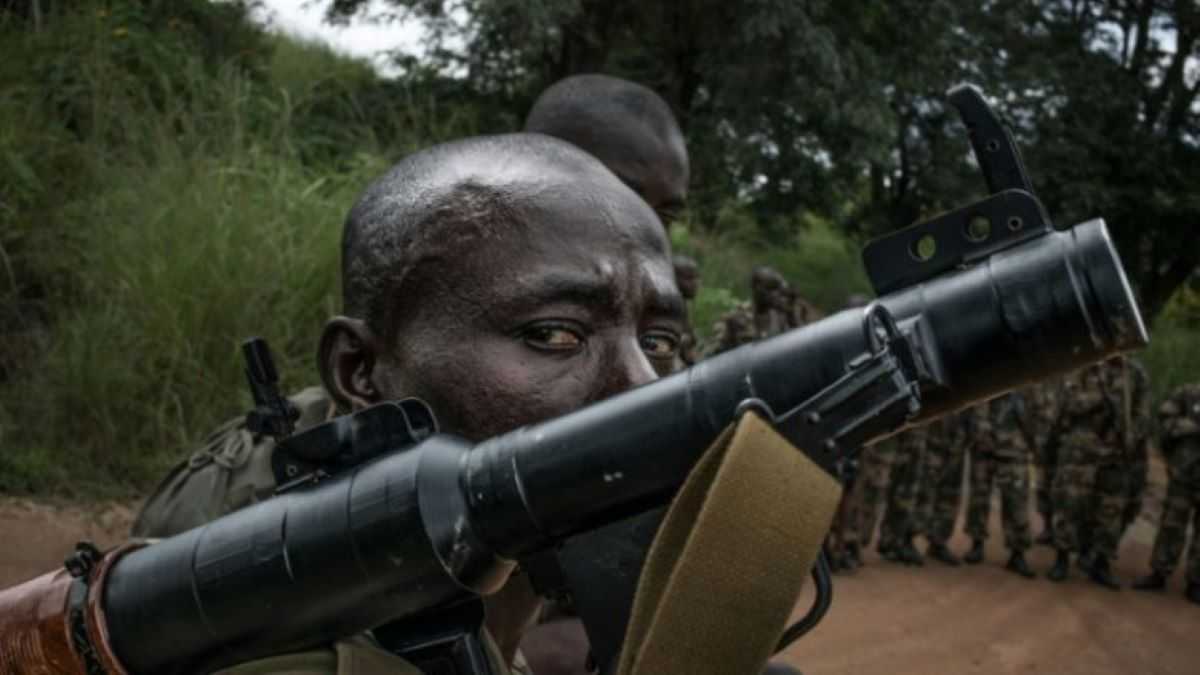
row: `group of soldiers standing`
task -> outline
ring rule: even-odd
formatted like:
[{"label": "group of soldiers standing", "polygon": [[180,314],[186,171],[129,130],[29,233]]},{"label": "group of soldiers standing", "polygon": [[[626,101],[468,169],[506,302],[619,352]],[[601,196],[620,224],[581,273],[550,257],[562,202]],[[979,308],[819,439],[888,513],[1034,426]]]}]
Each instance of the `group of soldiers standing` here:
[{"label": "group of soldiers standing", "polygon": [[[848,571],[862,565],[862,553],[879,525],[878,551],[885,560],[921,566],[926,556],[949,565],[983,562],[994,489],[999,491],[1004,542],[1009,554],[1005,568],[1028,579],[1035,576],[1025,556],[1034,543],[1055,548],[1056,558],[1046,577],[1059,583],[1068,577],[1072,560],[1091,581],[1114,590],[1122,588],[1112,569],[1122,539],[1144,506],[1151,448],[1156,438],[1168,462],[1169,485],[1151,562],[1152,574],[1132,584],[1138,590],[1162,590],[1182,553],[1189,521],[1200,504],[1200,386],[1188,385],[1175,390],[1159,408],[1157,423],[1152,414],[1147,373],[1134,358],[1118,357],[1077,372],[1057,382],[1038,383],[862,449],[862,473],[852,480],[835,541],[835,568]],[[961,559],[949,548],[966,484],[968,490],[964,531],[973,542]],[[1194,545],[1188,553],[1186,598],[1200,605],[1200,548]],[[1031,533],[1029,500],[1033,484],[1042,528],[1035,540]],[[923,555],[914,541],[922,535],[929,543]]]},{"label": "group of soldiers standing", "polygon": [[[1144,507],[1151,449],[1156,444],[1167,459],[1169,483],[1150,564],[1151,574],[1132,583],[1137,590],[1162,590],[1182,555],[1189,525],[1200,508],[1200,385],[1183,385],[1170,394],[1153,414],[1147,372],[1135,358],[1117,357],[1057,380],[1038,383],[861,449],[858,458],[843,465],[847,493],[828,543],[835,571],[850,571],[862,565],[863,554],[879,530],[877,550],[885,560],[921,566],[927,556],[948,565],[977,564],[984,560],[993,492],[998,490],[1005,547],[1010,554],[1004,568],[1029,579],[1036,576],[1025,555],[1034,544],[1055,548],[1056,560],[1045,576],[1055,582],[1068,578],[1072,560],[1091,581],[1114,590],[1122,588],[1112,569],[1121,541]],[[803,300],[777,271],[761,265],[751,274],[751,300],[726,314],[714,325],[711,345],[693,352],[708,356],[820,319],[821,312]],[[1186,598],[1200,605],[1200,546],[1192,545],[1186,561]],[[949,547],[967,488],[965,527],[972,545],[960,558]],[[1029,505],[1031,489],[1042,526],[1037,538],[1033,537]],[[853,295],[846,306],[863,306],[867,298]],[[920,536],[928,542],[924,553],[914,543]]]},{"label": "group of soldiers standing", "polygon": [[[798,294],[794,287],[774,268],[762,265],[753,268],[750,280],[751,300],[740,304],[720,318],[713,327],[713,337],[707,345],[697,349],[700,355],[709,356],[724,352],[756,340],[769,337],[814,322],[824,316],[822,312]],[[679,260],[684,256],[676,256],[676,276],[679,276]],[[694,296],[689,296],[680,283],[684,297],[690,300]]]}]

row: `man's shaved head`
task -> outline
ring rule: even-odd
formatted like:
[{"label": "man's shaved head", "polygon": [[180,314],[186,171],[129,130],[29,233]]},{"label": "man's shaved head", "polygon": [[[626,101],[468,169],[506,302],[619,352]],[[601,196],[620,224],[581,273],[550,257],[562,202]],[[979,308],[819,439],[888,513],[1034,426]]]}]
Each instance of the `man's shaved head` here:
[{"label": "man's shaved head", "polygon": [[648,205],[591,155],[565,142],[538,133],[473,138],[445,144],[408,156],[366,190],[346,219],[343,241],[344,315],[329,320],[318,355],[326,387],[343,408],[361,408],[376,401],[416,396],[429,403],[446,430],[475,441],[564,413],[649,380],[672,369],[681,338],[684,303],[676,288],[666,233]]},{"label": "man's shaved head", "polygon": [[623,79],[597,74],[571,76],[551,86],[536,101],[526,120],[525,130],[557,137],[581,148],[599,159],[658,212],[665,222],[685,204],[690,168],[684,137],[668,104],[649,88]]},{"label": "man's shaved head", "polygon": [[[627,191],[595,159],[568,144],[535,134],[513,134],[473,138],[439,145],[405,158],[367,188],[346,218],[343,236],[343,298],[345,314],[366,320],[374,329],[386,335],[392,327],[393,312],[411,304],[400,290],[403,281],[422,261],[460,254],[468,239],[483,248],[504,229],[521,228],[537,209],[537,203],[577,184],[584,199],[603,200],[600,191]],[[629,220],[654,217],[646,212],[626,215]],[[621,211],[636,208],[636,199],[620,204]],[[658,238],[651,244],[665,252],[665,242]],[[597,186],[604,190],[589,190],[587,186]]]},{"label": "man's shaved head", "polygon": [[[430,404],[442,430],[473,442],[564,414],[649,381],[672,370],[682,341],[684,303],[675,285],[667,236],[650,207],[593,156],[566,142],[539,133],[471,138],[440,145],[407,157],[365,190],[346,220],[343,241],[344,314],[328,320],[317,357],[324,385],[341,408],[358,410],[380,401],[417,397]],[[537,603],[517,590],[513,596],[489,598],[489,622],[504,621],[497,639],[510,658],[519,636],[508,632],[536,613]]]}]

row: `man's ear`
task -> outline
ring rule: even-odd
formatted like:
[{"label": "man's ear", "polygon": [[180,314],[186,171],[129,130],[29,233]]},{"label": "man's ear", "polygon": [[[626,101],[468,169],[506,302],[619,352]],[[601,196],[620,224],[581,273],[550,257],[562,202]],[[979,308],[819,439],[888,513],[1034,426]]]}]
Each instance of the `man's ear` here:
[{"label": "man's ear", "polygon": [[379,401],[381,396],[374,383],[373,374],[378,354],[376,337],[364,321],[343,316],[337,316],[328,321],[323,331],[318,350],[318,365],[324,385],[341,410],[359,410]]}]

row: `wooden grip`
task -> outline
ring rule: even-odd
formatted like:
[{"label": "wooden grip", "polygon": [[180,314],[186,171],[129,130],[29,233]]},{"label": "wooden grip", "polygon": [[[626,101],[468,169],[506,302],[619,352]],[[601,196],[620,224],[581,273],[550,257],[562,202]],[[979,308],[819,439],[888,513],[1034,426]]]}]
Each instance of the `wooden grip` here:
[{"label": "wooden grip", "polygon": [[0,592],[0,673],[7,675],[86,675],[87,669],[72,644],[68,601],[74,578],[63,568]]},{"label": "wooden grip", "polygon": [[64,567],[15,587],[0,591],[0,675],[87,675],[101,672],[107,675],[129,675],[112,650],[102,605],[105,583],[115,563],[126,553],[148,545],[143,541],[132,541],[101,556],[90,544],[81,544],[79,548],[92,550],[91,562],[74,568],[81,578],[76,578]]}]

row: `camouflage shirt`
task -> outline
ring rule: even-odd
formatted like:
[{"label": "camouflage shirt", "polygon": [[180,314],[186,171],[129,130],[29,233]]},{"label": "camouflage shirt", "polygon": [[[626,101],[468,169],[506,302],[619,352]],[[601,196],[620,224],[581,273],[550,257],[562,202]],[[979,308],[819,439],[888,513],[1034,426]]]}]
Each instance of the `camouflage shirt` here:
[{"label": "camouflage shirt", "polygon": [[721,317],[713,326],[713,341],[710,348],[704,351],[706,356],[713,355],[728,351],[757,340],[767,338],[788,330],[788,319],[780,312],[770,310],[757,316],[750,302],[743,302]]},{"label": "camouflage shirt", "polygon": [[1027,419],[1027,429],[1030,434],[1030,441],[1033,447],[1038,448],[1044,447],[1048,441],[1058,413],[1058,390],[1060,383],[1055,380],[1047,380],[1030,385],[1023,393],[1026,399]]},{"label": "camouflage shirt", "polygon": [[1021,393],[1013,392],[989,401],[988,412],[991,419],[995,443],[994,455],[1012,459],[1024,459],[1029,451],[1028,439],[1030,426],[1026,399]]},{"label": "camouflage shirt", "polygon": [[1016,393],[1010,393],[977,405],[970,409],[963,417],[964,434],[976,450],[997,457],[1009,459],[1021,459],[1025,457],[1029,448],[1026,438],[1027,414],[1025,397]]},{"label": "camouflage shirt", "polygon": [[1168,468],[1171,478],[1195,489],[1200,489],[1200,384],[1185,384],[1173,390],[1160,405],[1158,412],[1161,435],[1161,445],[1168,462]]},{"label": "camouflage shirt", "polygon": [[1058,393],[1059,413],[1055,425],[1054,433],[1062,436],[1064,442],[1069,441],[1073,445],[1091,447],[1097,452],[1111,452],[1120,446],[1119,412],[1121,408],[1121,391],[1114,386],[1111,368],[1102,363],[1085,368],[1064,378]]},{"label": "camouflage shirt", "polygon": [[1119,434],[1126,451],[1131,451],[1148,442],[1153,433],[1154,422],[1151,412],[1151,396],[1148,376],[1144,367],[1136,359],[1125,357],[1122,365],[1105,364],[1106,384],[1114,401],[1118,406],[1117,425]]}]

